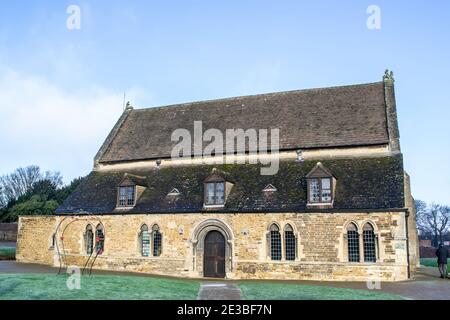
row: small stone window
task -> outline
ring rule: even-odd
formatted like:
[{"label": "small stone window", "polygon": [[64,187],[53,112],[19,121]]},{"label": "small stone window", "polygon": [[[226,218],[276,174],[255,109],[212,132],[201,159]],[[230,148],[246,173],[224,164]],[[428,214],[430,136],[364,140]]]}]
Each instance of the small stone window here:
[{"label": "small stone window", "polygon": [[119,188],[118,203],[118,207],[133,207],[135,204],[135,194],[136,186],[120,186]]},{"label": "small stone window", "polygon": [[156,257],[160,256],[162,251],[162,234],[160,233],[160,229],[158,225],[155,224],[152,228],[153,248],[153,256]]},{"label": "small stone window", "polygon": [[51,241],[51,245],[49,249],[49,250],[53,250],[55,248],[56,242],[56,233],[53,233],[52,236]]},{"label": "small stone window", "polygon": [[290,261],[294,261],[296,258],[296,238],[292,226],[288,224],[285,227],[284,235],[285,239],[285,259]]},{"label": "small stone window", "polygon": [[88,225],[86,228],[84,237],[85,241],[85,248],[86,254],[90,255],[93,253],[93,249],[94,237],[93,230],[91,225]]},{"label": "small stone window", "polygon": [[271,260],[281,260],[282,256],[281,236],[279,228],[276,224],[272,224],[269,229],[270,233],[270,252]]},{"label": "small stone window", "polygon": [[348,257],[348,261],[351,262],[360,262],[360,254],[359,235],[357,226],[353,223],[350,223],[347,228],[347,237]]},{"label": "small stone window", "polygon": [[100,224],[96,226],[95,242],[96,254],[98,255],[102,255],[104,251],[104,245],[105,239],[103,226]]},{"label": "small stone window", "polygon": [[145,257],[149,257],[150,255],[150,235],[149,231],[148,226],[144,224],[144,225],[141,226],[141,230],[139,235],[140,251],[142,256]]},{"label": "small stone window", "polygon": [[333,197],[334,191],[335,179],[329,171],[319,162],[310,172],[306,177],[307,181],[308,205],[326,205],[330,206],[333,202]]},{"label": "small stone window", "polygon": [[363,236],[364,256],[364,262],[376,262],[376,239],[373,226],[369,223],[364,224],[363,232]]}]

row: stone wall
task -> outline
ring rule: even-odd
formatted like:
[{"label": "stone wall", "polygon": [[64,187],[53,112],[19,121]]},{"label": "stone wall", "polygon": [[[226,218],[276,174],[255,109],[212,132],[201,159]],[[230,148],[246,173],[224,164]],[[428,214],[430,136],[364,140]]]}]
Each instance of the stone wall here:
[{"label": "stone wall", "polygon": [[15,223],[0,223],[0,241],[10,241],[15,242],[17,238],[17,233],[18,225]]},{"label": "stone wall", "polygon": [[[93,268],[123,271],[135,271],[154,274],[196,278],[203,276],[203,240],[207,230],[219,230],[224,234],[227,244],[226,270],[228,279],[295,279],[348,281],[349,280],[369,280],[396,281],[407,279],[407,262],[405,212],[400,212],[367,213],[278,213],[256,214],[173,214],[78,216],[20,217],[16,260],[23,262],[31,262],[58,266],[61,260],[69,265],[85,266],[89,257],[85,252],[84,233],[87,225],[91,224],[94,229],[101,222],[105,232],[105,251],[96,260]],[[351,222],[357,223],[360,232],[367,221],[373,224],[378,240],[377,263],[348,263],[345,235],[346,225]],[[269,227],[272,223],[276,223],[282,231],[288,223],[293,227],[297,240],[297,257],[295,261],[285,261],[284,256],[281,261],[271,261],[267,235]],[[150,229],[155,223],[159,225],[162,235],[162,254],[158,257],[141,257],[138,236],[141,226],[145,223]],[[56,240],[53,246],[52,236],[58,228]]]},{"label": "stone wall", "polygon": [[418,236],[416,220],[416,210],[415,201],[411,194],[410,177],[405,171],[405,177],[404,181],[405,189],[405,206],[408,210],[409,215],[408,218],[408,242],[409,248],[410,266],[410,270],[413,274],[420,265],[419,241]]}]

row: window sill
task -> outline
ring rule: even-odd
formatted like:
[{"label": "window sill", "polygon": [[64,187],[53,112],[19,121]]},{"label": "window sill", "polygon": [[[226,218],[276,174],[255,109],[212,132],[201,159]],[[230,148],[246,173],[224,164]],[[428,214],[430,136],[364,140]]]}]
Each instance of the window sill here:
[{"label": "window sill", "polygon": [[136,206],[118,206],[114,209],[117,210],[129,210],[134,208]]},{"label": "window sill", "polygon": [[221,209],[225,207],[225,205],[223,204],[219,205],[204,205],[203,208],[207,210]]},{"label": "window sill", "polygon": [[329,209],[333,208],[333,203],[308,203],[306,207],[308,208],[306,209]]}]

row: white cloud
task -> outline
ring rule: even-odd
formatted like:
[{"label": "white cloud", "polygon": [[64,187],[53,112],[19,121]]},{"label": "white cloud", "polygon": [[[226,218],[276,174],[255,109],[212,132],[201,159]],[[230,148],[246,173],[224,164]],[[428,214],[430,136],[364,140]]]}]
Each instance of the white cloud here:
[{"label": "white cloud", "polygon": [[[122,112],[123,93],[115,92],[106,89],[96,88],[74,92],[69,92],[48,81],[43,77],[22,74],[9,68],[0,68],[0,165],[0,174],[6,173],[19,166],[33,164],[42,165],[45,169],[60,170],[64,176],[70,178],[86,173],[90,168],[93,157]],[[126,97],[133,102],[145,97],[141,89],[129,89]]]}]

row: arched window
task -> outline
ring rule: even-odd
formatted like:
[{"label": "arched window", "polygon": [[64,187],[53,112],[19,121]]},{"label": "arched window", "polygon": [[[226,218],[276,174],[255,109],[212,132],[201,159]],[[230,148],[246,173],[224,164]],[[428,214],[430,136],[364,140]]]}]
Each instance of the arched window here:
[{"label": "arched window", "polygon": [[281,237],[278,226],[276,224],[272,224],[270,228],[270,249],[271,259],[274,260],[281,260]]},{"label": "arched window", "polygon": [[144,257],[148,257],[150,254],[150,236],[148,228],[148,226],[144,224],[144,225],[141,226],[140,234],[139,235],[140,251],[142,256]]},{"label": "arched window", "polygon": [[96,251],[97,255],[101,255],[103,253],[104,249],[104,241],[105,239],[103,226],[100,224],[98,224],[96,228],[96,234],[95,243]]},{"label": "arched window", "polygon": [[353,223],[350,223],[347,228],[348,253],[348,261],[351,262],[360,262],[360,252],[359,239],[359,235],[357,226]]},{"label": "arched window", "polygon": [[364,261],[367,262],[376,262],[376,248],[375,235],[373,226],[369,223],[366,223],[363,228],[363,235],[364,257]]},{"label": "arched window", "polygon": [[289,224],[285,226],[284,236],[285,238],[285,259],[293,261],[296,257],[296,238],[294,234],[293,228]]},{"label": "arched window", "polygon": [[160,232],[159,226],[155,224],[152,228],[153,248],[153,256],[156,257],[161,255],[162,247],[162,236]]},{"label": "arched window", "polygon": [[93,241],[94,237],[93,230],[91,225],[89,225],[86,227],[85,234],[85,248],[86,254],[91,255],[93,252]]}]

